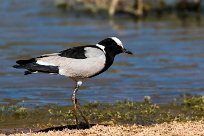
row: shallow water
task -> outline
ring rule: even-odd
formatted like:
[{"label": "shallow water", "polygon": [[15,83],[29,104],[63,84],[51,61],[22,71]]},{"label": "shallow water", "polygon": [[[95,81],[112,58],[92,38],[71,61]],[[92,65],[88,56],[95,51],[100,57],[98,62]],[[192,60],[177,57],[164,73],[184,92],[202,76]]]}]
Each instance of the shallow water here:
[{"label": "shallow water", "polygon": [[151,96],[152,100],[157,103],[166,103],[184,94],[204,95],[204,28],[202,23],[197,23],[193,20],[188,20],[183,23],[179,21],[166,20],[137,21],[117,18],[112,20],[96,17],[74,16],[62,13],[53,5],[52,1],[46,0],[37,0],[33,1],[21,0],[0,0],[0,55],[0,62],[1,66],[0,73],[0,103],[15,103],[27,105],[38,105],[52,103],[65,105],[71,104],[70,97],[74,86],[74,82],[61,76],[41,74],[35,74],[27,76],[23,76],[23,70],[19,70],[12,68],[16,60],[37,56],[46,53],[57,52],[75,46],[89,44],[94,44],[106,37],[113,36],[119,37],[123,42],[123,44],[135,54],[131,56],[125,55],[120,55],[116,57],[114,65],[106,72],[95,78],[90,79],[85,82],[79,93],[78,97],[82,103],[90,101],[111,102],[118,100],[125,100],[142,101],[144,96]]}]

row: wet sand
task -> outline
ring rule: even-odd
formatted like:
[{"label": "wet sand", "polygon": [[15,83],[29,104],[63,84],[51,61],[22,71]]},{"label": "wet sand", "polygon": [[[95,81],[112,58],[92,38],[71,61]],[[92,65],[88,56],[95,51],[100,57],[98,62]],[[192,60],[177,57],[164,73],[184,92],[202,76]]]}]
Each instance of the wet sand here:
[{"label": "wet sand", "polygon": [[[38,133],[27,133],[29,134],[22,133],[16,134],[12,134],[12,136],[51,136],[63,136],[84,136],[89,135],[94,136],[98,135],[103,136],[107,135],[112,136],[130,136],[134,135],[141,136],[160,136],[158,135],[167,136],[204,136],[204,121],[200,121],[194,122],[188,121],[190,122],[175,122],[159,124],[154,125],[150,126],[129,125],[125,125],[117,126],[119,125],[113,126],[108,126],[98,125],[91,127],[93,128],[82,130],[70,130],[66,129],[62,131],[50,131],[47,133],[42,132]],[[3,134],[1,135],[0,133],[0,136],[4,136]]]}]

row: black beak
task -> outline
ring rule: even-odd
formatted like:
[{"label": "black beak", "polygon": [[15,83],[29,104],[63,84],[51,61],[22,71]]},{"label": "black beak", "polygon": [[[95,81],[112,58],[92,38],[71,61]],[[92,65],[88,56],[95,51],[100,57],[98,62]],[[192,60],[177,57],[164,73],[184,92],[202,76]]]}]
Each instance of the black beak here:
[{"label": "black beak", "polygon": [[123,53],[132,54],[134,54],[128,50],[124,48],[123,51]]}]

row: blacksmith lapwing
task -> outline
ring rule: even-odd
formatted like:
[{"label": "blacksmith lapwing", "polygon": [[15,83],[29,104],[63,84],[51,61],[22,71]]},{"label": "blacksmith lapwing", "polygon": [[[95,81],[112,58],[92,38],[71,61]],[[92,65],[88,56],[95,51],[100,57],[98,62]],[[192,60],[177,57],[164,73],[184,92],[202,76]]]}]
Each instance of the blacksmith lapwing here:
[{"label": "blacksmith lapwing", "polygon": [[17,65],[12,66],[18,69],[27,69],[24,74],[26,75],[40,72],[44,73],[55,74],[63,75],[72,79],[76,82],[76,86],[74,90],[72,95],[72,99],[76,121],[77,126],[79,125],[77,115],[77,110],[78,110],[88,126],[89,128],[90,126],[88,121],[82,112],[80,108],[79,102],[78,102],[76,97],[77,93],[78,90],[84,80],[84,79],[93,77],[107,70],[112,64],[116,55],[122,53],[132,54],[133,53],[129,51],[124,48],[122,43],[118,38],[114,37],[109,37],[99,42],[98,44],[94,45],[90,45],[75,47],[65,50],[62,51],[58,53],[46,54],[43,55],[38,57],[25,60],[20,60],[16,61]]}]

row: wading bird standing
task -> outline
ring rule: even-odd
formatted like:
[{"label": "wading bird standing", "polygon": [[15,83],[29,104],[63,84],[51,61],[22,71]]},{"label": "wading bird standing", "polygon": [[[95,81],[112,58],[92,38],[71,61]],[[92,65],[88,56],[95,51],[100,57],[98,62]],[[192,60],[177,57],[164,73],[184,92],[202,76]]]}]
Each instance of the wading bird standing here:
[{"label": "wading bird standing", "polygon": [[82,81],[84,81],[84,79],[93,77],[107,70],[112,64],[114,60],[114,58],[117,54],[124,53],[132,54],[132,53],[124,48],[122,43],[118,38],[114,37],[109,37],[99,42],[98,44],[94,45],[90,45],[75,47],[65,50],[62,51],[58,53],[46,54],[43,55],[38,57],[25,60],[20,60],[16,61],[17,65],[12,66],[18,69],[27,69],[24,74],[26,75],[40,72],[43,73],[56,74],[63,75],[72,79],[76,82],[76,86],[73,92],[72,96],[72,100],[74,108],[75,115],[76,121],[77,126],[79,126],[79,122],[77,116],[77,110],[78,110],[88,126],[89,127],[91,126],[90,125],[87,119],[82,112],[80,108],[79,102],[78,102],[76,97],[78,89],[82,85]]}]

